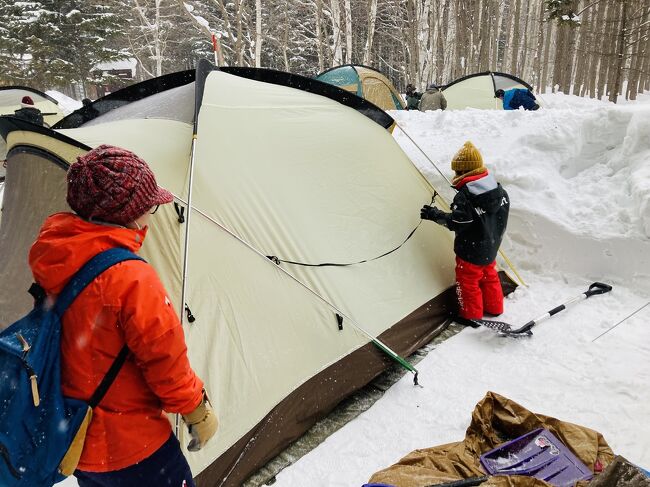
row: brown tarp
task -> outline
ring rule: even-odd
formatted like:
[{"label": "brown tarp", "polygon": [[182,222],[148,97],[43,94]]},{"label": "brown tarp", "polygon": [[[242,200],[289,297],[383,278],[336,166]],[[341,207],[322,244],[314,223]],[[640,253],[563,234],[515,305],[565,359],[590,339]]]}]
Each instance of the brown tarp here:
[{"label": "brown tarp", "polygon": [[[593,430],[529,411],[520,405],[494,392],[488,392],[475,408],[464,441],[420,450],[415,450],[394,465],[373,475],[369,482],[390,484],[399,487],[421,487],[486,475],[480,466],[479,456],[505,442],[523,435],[537,428],[547,428],[575,454],[586,465],[593,470],[600,471],[613,461],[614,455],[601,434]],[[496,476],[483,483],[481,487],[550,487],[548,483],[531,477],[511,476]],[[586,485],[586,481],[579,484]]]}]

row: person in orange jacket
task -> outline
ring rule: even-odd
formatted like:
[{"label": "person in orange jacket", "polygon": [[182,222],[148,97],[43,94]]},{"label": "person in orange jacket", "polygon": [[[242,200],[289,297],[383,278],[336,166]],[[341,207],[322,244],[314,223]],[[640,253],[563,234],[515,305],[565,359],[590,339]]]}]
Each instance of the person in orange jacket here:
[{"label": "person in orange jacket", "polygon": [[[80,487],[193,486],[192,474],[164,412],[182,414],[192,437],[188,449],[199,450],[216,433],[218,422],[200,380],[190,366],[182,327],[165,289],[153,267],[142,261],[130,260],[114,265],[98,277],[82,292],[65,313],[62,320],[61,367],[63,393],[69,397],[88,400],[125,344],[130,354],[105,397],[94,410],[75,475]],[[53,300],[73,275],[93,256],[109,248],[120,247],[137,253],[146,237],[151,215],[160,205],[172,202],[173,195],[157,185],[153,174],[145,161],[126,149],[102,145],[79,158],[68,170],[67,202],[75,213],[57,213],[47,218],[29,254],[29,263],[36,281]]]}]

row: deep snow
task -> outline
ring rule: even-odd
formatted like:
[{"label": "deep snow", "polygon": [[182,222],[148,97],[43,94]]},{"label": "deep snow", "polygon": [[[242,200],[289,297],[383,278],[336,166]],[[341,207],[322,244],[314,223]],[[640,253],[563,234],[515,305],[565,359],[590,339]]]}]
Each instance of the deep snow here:
[{"label": "deep snow", "polygon": [[[372,407],[324,441],[321,445],[279,474],[275,486],[360,486],[376,471],[394,463],[414,449],[462,440],[474,406],[489,389],[504,395],[534,411],[600,430],[614,451],[643,466],[650,467],[650,299],[650,96],[643,96],[639,102],[621,105],[559,94],[542,96],[546,107],[538,112],[473,110],[438,112],[391,112],[397,121],[449,177],[450,156],[468,139],[482,151],[486,163],[511,196],[511,217],[503,249],[526,283],[507,299],[503,320],[517,325],[528,321],[585,290],[592,281],[598,280],[613,284],[613,292],[581,302],[538,326],[531,340],[504,339],[485,329],[467,329],[441,344],[417,365],[423,387],[414,387],[409,374],[396,384]],[[397,127],[394,137],[434,186],[450,201],[454,194],[437,172]],[[641,307],[645,307],[600,338],[593,340]],[[72,478],[60,485],[77,485]]]}]

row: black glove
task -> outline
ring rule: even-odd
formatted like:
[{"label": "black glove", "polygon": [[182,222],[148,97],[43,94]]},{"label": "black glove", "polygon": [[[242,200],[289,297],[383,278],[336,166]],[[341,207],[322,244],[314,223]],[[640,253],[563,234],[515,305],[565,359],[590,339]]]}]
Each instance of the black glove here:
[{"label": "black glove", "polygon": [[446,222],[446,213],[434,206],[424,205],[421,210],[421,218],[425,220],[430,220],[443,226]]}]

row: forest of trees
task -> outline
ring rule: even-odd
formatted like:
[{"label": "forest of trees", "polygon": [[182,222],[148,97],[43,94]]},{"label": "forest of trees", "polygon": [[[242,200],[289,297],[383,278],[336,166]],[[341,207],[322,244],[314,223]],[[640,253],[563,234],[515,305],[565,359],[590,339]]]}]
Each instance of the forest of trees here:
[{"label": "forest of trees", "polygon": [[615,101],[621,96],[633,100],[639,92],[650,89],[650,1],[646,0],[101,0],[0,0],[0,84],[23,84],[43,89],[99,81],[93,67],[100,63],[127,58],[137,58],[139,80],[193,67],[199,57],[213,58],[211,36],[214,32],[219,40],[218,60],[220,64],[265,67],[311,76],[327,68],[346,63],[365,64],[381,70],[402,90],[409,81],[421,89],[432,82],[444,84],[467,74],[489,70],[507,72],[525,79],[540,92],[554,90]]}]

